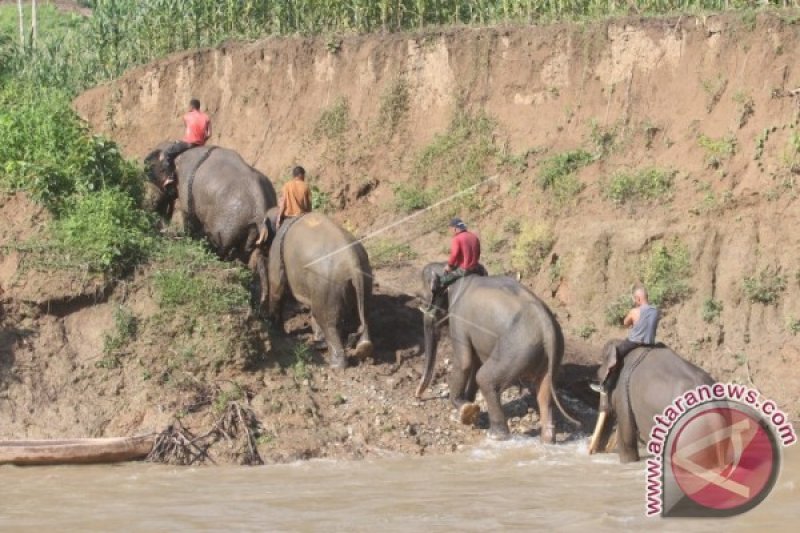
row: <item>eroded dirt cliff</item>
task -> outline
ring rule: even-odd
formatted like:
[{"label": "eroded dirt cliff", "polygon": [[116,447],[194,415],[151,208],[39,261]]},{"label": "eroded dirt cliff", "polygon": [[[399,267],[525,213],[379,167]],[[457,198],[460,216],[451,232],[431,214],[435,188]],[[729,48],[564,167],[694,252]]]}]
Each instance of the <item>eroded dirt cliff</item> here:
[{"label": "eroded dirt cliff", "polygon": [[[754,21],[737,15],[618,20],[596,24],[535,27],[461,28],[421,34],[272,39],[180,54],[131,71],[115,82],[87,91],[74,104],[95,130],[116,139],[130,156],[140,158],[160,140],[181,135],[180,117],[190,97],[198,97],[213,118],[213,143],[233,148],[280,184],[294,164],[303,164],[322,193],[320,203],[365,242],[375,265],[379,294],[373,306],[379,365],[354,368],[341,375],[316,368],[311,383],[244,373],[267,421],[274,389],[291,388],[298,417],[291,430],[272,432],[350,444],[366,434],[369,446],[403,451],[433,449],[417,441],[428,431],[443,450],[481,435],[452,424],[444,399],[418,406],[410,397],[418,375],[421,328],[415,300],[419,267],[447,252],[442,219],[458,212],[482,237],[490,270],[516,274],[554,308],[570,342],[570,363],[590,364],[606,338],[624,333],[606,319],[608,307],[642,277],[654,253],[668,249],[667,262],[684,253],[685,284],[674,304],[665,305],[659,337],[721,380],[752,383],[798,418],[800,303],[798,170],[798,75],[795,58],[799,30],[792,12],[761,14]],[[592,157],[577,167],[571,187],[556,194],[540,184],[554,157],[580,148]],[[488,177],[466,201],[448,202],[431,211],[412,211],[446,197],[461,185],[452,169]],[[654,167],[670,176],[668,187],[652,181],[643,192],[621,186],[614,176]],[[583,366],[572,374],[572,384],[586,378]],[[307,336],[301,315],[294,331]],[[324,405],[324,422],[312,414]],[[423,425],[418,416],[435,417]],[[413,192],[429,194],[422,202]]]}]

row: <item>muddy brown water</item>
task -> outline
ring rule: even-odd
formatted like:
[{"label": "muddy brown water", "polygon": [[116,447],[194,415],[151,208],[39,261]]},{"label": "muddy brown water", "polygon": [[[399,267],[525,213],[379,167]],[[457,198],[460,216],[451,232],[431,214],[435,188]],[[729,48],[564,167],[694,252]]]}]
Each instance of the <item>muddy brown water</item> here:
[{"label": "muddy brown water", "polygon": [[0,466],[0,531],[78,530],[83,531],[219,531],[482,531],[541,530],[608,531],[653,529],[671,531],[797,531],[800,514],[800,446],[785,450],[783,471],[772,493],[762,504],[744,515],[724,520],[689,520],[649,519],[644,516],[644,463],[620,466],[615,455],[587,456],[587,440],[547,447],[533,439],[520,439],[504,443],[486,443],[453,455],[432,457],[394,457],[352,462],[314,461],[259,467],[194,467],[182,468],[143,464],[104,466],[23,468]]}]

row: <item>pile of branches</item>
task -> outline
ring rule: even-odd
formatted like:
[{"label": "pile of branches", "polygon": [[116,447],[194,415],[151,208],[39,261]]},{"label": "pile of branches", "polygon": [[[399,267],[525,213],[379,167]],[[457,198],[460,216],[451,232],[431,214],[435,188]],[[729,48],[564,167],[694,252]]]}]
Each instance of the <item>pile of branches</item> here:
[{"label": "pile of branches", "polygon": [[258,465],[265,464],[257,449],[257,438],[263,429],[253,410],[238,400],[226,401],[223,409],[218,413],[211,428],[204,433],[197,435],[184,426],[180,419],[176,420],[157,436],[154,446],[146,460],[152,462],[180,465],[202,464],[206,462],[216,463],[209,453],[209,449],[215,444],[224,440],[232,448],[242,464],[249,465]]}]

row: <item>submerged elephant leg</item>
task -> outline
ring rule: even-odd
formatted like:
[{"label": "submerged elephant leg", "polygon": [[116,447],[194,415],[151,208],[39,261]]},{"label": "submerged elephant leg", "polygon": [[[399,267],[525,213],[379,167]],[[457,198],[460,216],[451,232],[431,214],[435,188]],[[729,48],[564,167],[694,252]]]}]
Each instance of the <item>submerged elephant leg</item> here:
[{"label": "submerged elephant leg", "polygon": [[542,441],[547,444],[553,444],[555,441],[555,430],[552,415],[551,394],[552,396],[552,379],[548,371],[545,375],[536,380],[537,397],[537,401],[539,409],[540,429],[540,433]]},{"label": "submerged elephant leg", "polygon": [[508,438],[510,434],[505,415],[502,408],[501,395],[503,388],[503,384],[498,381],[496,372],[493,372],[493,366],[490,359],[487,363],[483,365],[477,373],[476,380],[483,396],[487,404],[490,424],[489,437],[498,440],[503,440]]},{"label": "submerged elephant leg", "polygon": [[614,402],[618,421],[617,430],[617,447],[620,460],[621,463],[626,463],[639,461],[640,457],[638,451],[638,430],[634,418],[632,408],[624,392],[618,390]]}]

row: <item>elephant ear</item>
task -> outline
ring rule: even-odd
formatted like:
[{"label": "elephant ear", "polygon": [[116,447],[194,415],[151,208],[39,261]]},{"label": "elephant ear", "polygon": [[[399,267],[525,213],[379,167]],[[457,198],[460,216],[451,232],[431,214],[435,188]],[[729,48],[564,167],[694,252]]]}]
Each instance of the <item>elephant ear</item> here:
[{"label": "elephant ear", "polygon": [[158,181],[158,177],[156,171],[157,168],[160,163],[162,156],[163,150],[157,149],[150,152],[144,159],[145,174],[146,174],[148,180],[155,183]]},{"label": "elephant ear", "polygon": [[617,342],[612,340],[607,342],[604,346],[601,353],[601,365],[597,372],[598,378],[601,382],[604,381],[610,368],[616,364],[616,352]]}]

